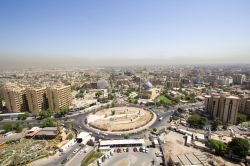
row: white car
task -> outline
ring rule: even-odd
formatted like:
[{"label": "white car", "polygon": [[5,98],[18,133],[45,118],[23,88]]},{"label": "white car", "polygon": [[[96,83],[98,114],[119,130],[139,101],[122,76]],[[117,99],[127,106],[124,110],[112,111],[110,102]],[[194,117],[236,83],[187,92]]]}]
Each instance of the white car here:
[{"label": "white car", "polygon": [[79,154],[82,154],[84,151],[84,149],[81,149]]},{"label": "white car", "polygon": [[73,153],[73,154],[77,153],[79,149],[78,148],[74,150]]}]

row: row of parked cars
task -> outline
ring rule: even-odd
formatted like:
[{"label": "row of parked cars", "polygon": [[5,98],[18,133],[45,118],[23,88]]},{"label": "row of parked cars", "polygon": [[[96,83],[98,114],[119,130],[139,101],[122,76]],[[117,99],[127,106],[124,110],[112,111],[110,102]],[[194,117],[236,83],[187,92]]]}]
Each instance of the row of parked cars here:
[{"label": "row of parked cars", "polygon": [[106,153],[99,159],[97,161],[98,166],[101,166],[103,162],[106,162],[104,161],[110,158],[110,157],[114,155],[115,150],[113,149],[112,149]]},{"label": "row of parked cars", "polygon": [[148,153],[149,149],[145,147],[134,147],[133,150],[135,152],[139,152]]}]

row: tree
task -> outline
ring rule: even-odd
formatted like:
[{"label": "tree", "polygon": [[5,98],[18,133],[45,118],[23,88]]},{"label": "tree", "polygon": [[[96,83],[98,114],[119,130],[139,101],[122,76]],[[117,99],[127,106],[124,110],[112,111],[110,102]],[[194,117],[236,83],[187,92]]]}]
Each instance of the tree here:
[{"label": "tree", "polygon": [[129,135],[127,134],[125,134],[124,137],[124,139],[129,139]]},{"label": "tree", "polygon": [[68,134],[69,135],[65,138],[68,140],[74,139],[72,138],[74,137],[72,133]]},{"label": "tree", "polygon": [[18,122],[17,122],[14,127],[14,128],[18,134],[19,133],[22,132],[22,131],[24,127],[24,125],[22,123]]},{"label": "tree", "polygon": [[53,120],[49,117],[45,119],[44,119],[42,123],[42,126],[45,127],[55,127],[56,125]]},{"label": "tree", "polygon": [[56,113],[57,118],[58,117],[62,117],[66,115],[69,111],[69,108],[67,107],[63,107],[65,108],[61,108],[59,111],[59,112]]},{"label": "tree", "polygon": [[25,114],[19,114],[17,117],[18,120],[26,120],[29,115],[28,112],[23,113]]},{"label": "tree", "polygon": [[41,119],[43,119],[51,117],[53,113],[50,109],[46,109],[48,110],[42,110],[39,115]]},{"label": "tree", "polygon": [[250,146],[250,144],[248,140],[247,139],[239,138],[235,137],[237,138],[233,138],[231,142],[229,142],[228,147],[232,150],[234,154],[239,155],[241,157],[246,157],[246,156],[248,153]]},{"label": "tree", "polygon": [[206,124],[207,126],[208,119],[205,117],[201,116],[197,114],[193,114],[195,115],[191,115],[188,119],[187,121],[191,127],[199,128],[203,128]]},{"label": "tree", "polygon": [[209,146],[210,148],[215,150],[215,152],[217,155],[224,156],[225,152],[226,152],[227,146],[224,142],[217,140],[213,140],[212,138],[209,142]]},{"label": "tree", "polygon": [[14,127],[12,123],[8,122],[3,125],[3,129],[7,132],[12,131]]},{"label": "tree", "polygon": [[111,114],[114,115],[115,115],[115,110],[111,110]]},{"label": "tree", "polygon": [[100,91],[95,93],[96,98],[100,98],[100,97],[102,94],[102,92]]},{"label": "tree", "polygon": [[224,124],[223,125],[223,129],[226,130],[227,130],[229,125],[230,124],[226,123]]},{"label": "tree", "polygon": [[221,121],[217,118],[214,120],[213,121],[211,125],[212,125],[212,130],[217,130],[219,125],[221,124]]},{"label": "tree", "polygon": [[237,116],[237,124],[241,124],[243,122],[247,121],[247,116],[244,114],[238,113]]}]

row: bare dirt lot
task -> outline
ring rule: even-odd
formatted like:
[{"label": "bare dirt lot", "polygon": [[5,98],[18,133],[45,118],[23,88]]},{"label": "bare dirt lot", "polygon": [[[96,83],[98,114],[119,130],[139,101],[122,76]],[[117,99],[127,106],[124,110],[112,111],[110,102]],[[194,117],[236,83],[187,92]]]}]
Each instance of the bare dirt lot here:
[{"label": "bare dirt lot", "polygon": [[113,107],[115,108],[104,109],[97,112],[93,115],[89,115],[88,117],[88,121],[90,126],[104,131],[111,131],[115,132],[120,131],[126,131],[136,129],[145,125],[151,121],[153,117],[152,113],[142,108],[132,107]]},{"label": "bare dirt lot", "polygon": [[[170,131],[165,137],[164,151],[166,156],[165,157],[166,160],[169,160],[169,156],[171,155],[175,155],[193,153],[200,152],[202,151],[193,147],[192,146],[188,147],[184,145],[185,142],[184,135],[180,134],[179,133]],[[240,164],[229,162],[231,161],[226,161],[226,160],[220,157],[212,155],[213,154],[208,154],[208,158],[214,160],[218,163],[218,166],[240,166]]]}]

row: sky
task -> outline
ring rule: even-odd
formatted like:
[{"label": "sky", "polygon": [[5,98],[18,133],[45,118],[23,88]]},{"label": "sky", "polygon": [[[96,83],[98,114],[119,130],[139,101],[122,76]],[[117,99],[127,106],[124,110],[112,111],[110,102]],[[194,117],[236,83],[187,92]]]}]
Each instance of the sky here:
[{"label": "sky", "polygon": [[91,65],[96,64],[100,65],[117,64],[165,64],[212,63],[250,63],[250,0],[73,0],[0,0],[0,66],[5,68],[14,66],[25,67],[32,66],[75,65]]}]

